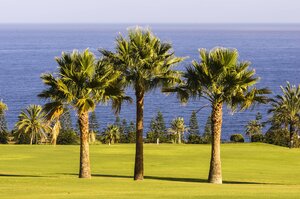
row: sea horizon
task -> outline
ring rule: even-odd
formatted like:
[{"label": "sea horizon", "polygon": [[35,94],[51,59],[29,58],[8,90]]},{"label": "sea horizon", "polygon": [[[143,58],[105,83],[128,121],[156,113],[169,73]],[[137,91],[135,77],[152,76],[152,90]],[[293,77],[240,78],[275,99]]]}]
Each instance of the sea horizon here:
[{"label": "sea horizon", "polygon": [[[198,60],[198,48],[205,48],[210,49],[216,46],[221,46],[239,49],[241,59],[250,61],[257,72],[257,76],[261,76],[261,81],[258,86],[271,88],[275,94],[280,94],[280,85],[284,85],[286,81],[296,84],[300,69],[299,65],[300,61],[298,57],[300,40],[300,24],[250,24],[246,23],[224,24],[215,23],[205,24],[199,23],[195,24],[191,23],[187,24],[176,23],[172,24],[122,23],[114,24],[92,23],[88,24],[74,23],[50,24],[46,23],[22,24],[13,24],[0,24],[0,48],[3,58],[0,62],[0,69],[5,72],[0,75],[0,98],[8,105],[7,120],[11,130],[20,111],[30,104],[40,104],[45,103],[35,96],[44,88],[40,78],[41,73],[48,72],[55,72],[56,66],[53,58],[60,55],[62,51],[82,50],[88,48],[98,56],[101,56],[97,49],[102,48],[114,49],[114,38],[120,33],[126,33],[127,27],[144,26],[149,26],[153,32],[163,40],[172,43],[176,55],[189,57],[186,61],[177,67],[180,71],[194,59]],[[187,125],[192,111],[196,110],[207,102],[191,102],[182,107],[174,95],[166,96],[157,90],[146,95],[145,112],[145,131],[149,128],[150,120],[159,110],[164,114],[167,126],[175,116],[183,116]],[[244,126],[249,120],[254,119],[256,112],[261,111],[265,120],[269,117],[266,113],[267,107],[263,105],[254,110],[232,115],[230,111],[226,111],[224,117],[223,138],[227,140],[232,133],[244,133]],[[113,123],[115,118],[109,107],[98,106],[97,111],[102,130],[109,123]],[[135,109],[134,105],[125,104],[119,117],[134,121]],[[209,109],[201,111],[198,115],[198,119],[200,126],[200,132],[202,133],[207,118],[209,114]],[[128,94],[133,95],[131,90]]]}]

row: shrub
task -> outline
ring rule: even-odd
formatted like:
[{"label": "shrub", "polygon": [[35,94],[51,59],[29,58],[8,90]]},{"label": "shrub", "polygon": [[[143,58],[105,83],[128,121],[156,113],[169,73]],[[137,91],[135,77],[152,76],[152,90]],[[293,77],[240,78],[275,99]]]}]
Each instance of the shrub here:
[{"label": "shrub", "polygon": [[58,135],[57,140],[57,144],[66,145],[78,144],[79,142],[79,138],[76,133],[72,130],[65,130],[67,131],[63,131]]},{"label": "shrub", "polygon": [[16,144],[30,144],[30,139],[31,139],[29,134],[25,134],[19,131],[13,131],[14,140],[16,141]]},{"label": "shrub", "polygon": [[232,134],[230,138],[230,141],[235,142],[244,142],[244,138],[242,134]]},{"label": "shrub", "polygon": [[197,134],[193,133],[194,134],[189,134],[188,137],[188,141],[186,141],[190,144],[201,144],[202,142],[201,136]]},{"label": "shrub", "polygon": [[6,131],[2,131],[1,133],[0,131],[0,144],[7,144],[8,142],[8,133]]},{"label": "shrub", "polygon": [[264,136],[261,134],[255,134],[251,136],[251,142],[263,142],[264,140]]},{"label": "shrub", "polygon": [[289,132],[287,130],[283,129],[272,129],[268,131],[267,132],[265,135],[265,140],[264,140],[266,143],[273,144],[277,145],[282,146],[288,147],[289,145],[289,140],[290,140],[289,136]]}]

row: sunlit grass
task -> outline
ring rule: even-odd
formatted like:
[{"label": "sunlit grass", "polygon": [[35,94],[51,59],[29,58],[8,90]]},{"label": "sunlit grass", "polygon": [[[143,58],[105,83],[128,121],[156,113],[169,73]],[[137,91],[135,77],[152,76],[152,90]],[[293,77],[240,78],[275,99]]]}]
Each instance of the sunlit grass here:
[{"label": "sunlit grass", "polygon": [[135,148],[133,144],[120,144],[111,146],[105,145],[91,145],[92,176],[90,180],[77,178],[79,162],[79,146],[55,146],[0,145],[0,195],[1,199],[6,198],[114,198],[226,198],[265,198],[300,198],[300,149],[290,149],[264,144],[222,144],[223,185],[214,185],[206,183],[208,172],[210,152],[210,145],[175,145],[167,144],[155,145],[145,144],[145,180],[141,182],[136,182],[132,179]]}]

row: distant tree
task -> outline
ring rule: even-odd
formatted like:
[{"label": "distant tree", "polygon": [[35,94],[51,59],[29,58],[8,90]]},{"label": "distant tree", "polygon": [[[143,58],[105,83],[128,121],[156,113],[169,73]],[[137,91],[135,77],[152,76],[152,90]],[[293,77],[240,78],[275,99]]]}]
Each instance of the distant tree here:
[{"label": "distant tree", "polygon": [[249,121],[247,125],[245,127],[246,131],[245,131],[247,136],[249,136],[250,140],[253,135],[262,134],[262,130],[264,126],[265,125],[261,122],[262,116],[259,111],[256,115],[256,116],[255,120],[253,120]]},{"label": "distant tree", "polygon": [[104,132],[103,138],[105,143],[108,143],[110,145],[118,142],[120,138],[120,131],[118,126],[114,125],[108,125]]},{"label": "distant tree", "polygon": [[99,133],[99,124],[97,119],[96,112],[94,111],[92,111],[90,115],[89,126],[89,141],[90,143],[94,143],[96,140],[96,134]]},{"label": "distant tree", "polygon": [[67,107],[64,108],[64,113],[62,114],[60,118],[61,130],[62,132],[65,131],[73,130],[72,120],[70,112],[70,109]]},{"label": "distant tree", "polygon": [[118,126],[119,128],[121,125],[121,119],[119,115],[117,115],[115,119],[114,125]]},{"label": "distant tree", "polygon": [[[272,107],[269,111],[269,113],[273,113],[273,114],[272,118],[274,123],[272,124],[276,123],[279,127],[283,127],[289,131],[290,137],[289,146],[290,148],[294,147],[295,141],[299,141],[293,138],[297,138],[299,134],[300,128],[299,129],[300,123],[300,83],[298,86],[294,85],[290,85],[289,81],[288,83],[287,81],[287,86],[283,87],[282,85],[281,88],[283,94],[275,96],[275,99],[272,100]],[[273,130],[274,128],[276,126],[273,126]]]},{"label": "distant tree", "polygon": [[150,130],[147,134],[147,141],[153,143],[166,142],[167,140],[167,131],[163,115],[159,110],[157,114],[154,118],[153,117],[150,123]]},{"label": "distant tree", "polygon": [[199,134],[199,128],[198,121],[196,113],[196,111],[192,111],[192,112],[189,123],[189,133],[194,134]]},{"label": "distant tree", "polygon": [[64,113],[64,107],[61,103],[53,102],[51,103],[46,103],[43,108],[43,113],[45,113],[44,116],[46,120],[51,128],[50,134],[51,136],[51,143],[52,145],[56,145],[57,141],[57,137],[58,137],[61,131],[61,125],[60,118]]},{"label": "distant tree", "polygon": [[131,121],[128,128],[128,142],[131,143],[135,143],[136,141],[136,127],[134,122],[132,121]]},{"label": "distant tree", "polygon": [[197,143],[201,143],[201,138],[199,130],[199,126],[197,116],[196,111],[192,111],[192,112],[189,123],[188,138],[188,143],[192,143],[196,144]]},{"label": "distant tree", "polygon": [[71,129],[67,130],[65,130],[60,133],[57,138],[57,144],[64,145],[74,145],[79,144],[79,138],[75,131]]},{"label": "distant tree", "polygon": [[16,124],[16,129],[18,133],[19,134],[23,134],[22,133],[31,135],[30,136],[30,144],[32,144],[34,140],[36,144],[42,139],[46,139],[47,138],[46,134],[51,131],[51,127],[50,129],[48,122],[44,119],[44,114],[42,111],[42,107],[39,105],[31,105],[21,112],[19,116],[19,120]]},{"label": "distant tree", "polygon": [[185,132],[188,130],[185,124],[184,123],[184,118],[180,117],[176,117],[178,118],[173,119],[171,123],[171,128],[169,128],[169,132],[174,136],[174,142],[180,144],[182,143],[182,139]]},{"label": "distant tree", "polygon": [[129,129],[127,122],[127,120],[125,119],[123,119],[119,128],[120,128],[120,143],[126,143],[130,142],[128,140],[128,127]]},{"label": "distant tree", "polygon": [[206,122],[203,135],[202,139],[203,143],[210,143],[212,142],[212,138],[211,123],[211,116],[209,115]]},{"label": "distant tree", "polygon": [[0,143],[3,144],[7,144],[8,142],[8,130],[7,123],[5,115],[5,111],[9,110],[8,109],[7,105],[4,102],[0,101]]},{"label": "distant tree", "polygon": [[233,142],[244,142],[244,138],[242,134],[232,134],[230,137],[230,141]]}]

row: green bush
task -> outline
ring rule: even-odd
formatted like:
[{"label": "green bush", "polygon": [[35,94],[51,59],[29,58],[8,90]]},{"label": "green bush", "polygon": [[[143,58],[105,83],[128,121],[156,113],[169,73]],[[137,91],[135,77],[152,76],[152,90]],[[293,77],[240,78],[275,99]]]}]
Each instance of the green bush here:
[{"label": "green bush", "polygon": [[264,140],[264,136],[261,134],[255,134],[251,136],[251,142],[263,142]]},{"label": "green bush", "polygon": [[26,134],[16,131],[13,132],[14,139],[16,142],[16,144],[30,144],[30,139],[31,139],[29,134]]},{"label": "green bush", "polygon": [[2,131],[1,133],[0,131],[0,144],[7,144],[8,142],[8,133],[6,131]]},{"label": "green bush", "polygon": [[197,134],[193,133],[191,134],[189,134],[188,137],[187,142],[190,144],[201,144],[202,142],[201,136]]},{"label": "green bush", "polygon": [[268,131],[267,132],[265,135],[265,140],[264,140],[266,143],[273,144],[277,145],[282,146],[288,147],[289,145],[289,140],[290,140],[289,136],[289,132],[287,130],[283,129],[272,129]]},{"label": "green bush", "polygon": [[242,134],[232,134],[230,138],[230,141],[235,142],[244,142],[244,138]]},{"label": "green bush", "polygon": [[72,130],[68,130],[64,131],[60,132],[60,133],[57,138],[57,144],[64,145],[69,145],[78,144],[79,142],[79,138],[76,133]]}]

